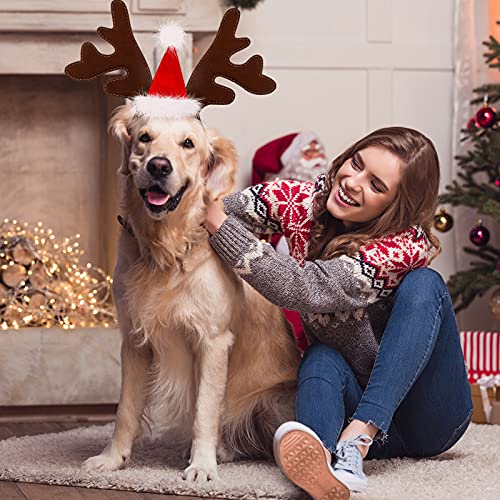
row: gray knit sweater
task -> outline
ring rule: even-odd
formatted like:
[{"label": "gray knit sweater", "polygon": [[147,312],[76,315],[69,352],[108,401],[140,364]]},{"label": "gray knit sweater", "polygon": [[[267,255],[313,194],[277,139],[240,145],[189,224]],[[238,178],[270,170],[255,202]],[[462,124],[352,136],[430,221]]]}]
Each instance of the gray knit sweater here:
[{"label": "gray knit sweater", "polygon": [[[366,386],[392,306],[392,295],[406,273],[415,268],[428,265],[429,241],[421,226],[412,226],[404,231],[378,239],[360,248],[354,256],[345,255],[328,260],[305,261],[312,222],[313,197],[324,188],[324,174],[315,183],[284,180],[263,183],[224,197],[224,211],[229,216],[209,240],[216,252],[246,281],[269,300],[278,306],[299,312],[309,343],[322,342],[339,351],[351,366],[360,384]],[[288,243],[291,256],[279,255],[271,245],[258,239],[253,233],[277,233],[283,233]]]}]

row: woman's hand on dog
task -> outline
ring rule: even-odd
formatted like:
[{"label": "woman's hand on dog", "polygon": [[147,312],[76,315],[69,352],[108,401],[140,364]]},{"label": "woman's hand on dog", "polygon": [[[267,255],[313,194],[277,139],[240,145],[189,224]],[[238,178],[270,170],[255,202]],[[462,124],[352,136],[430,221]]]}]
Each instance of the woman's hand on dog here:
[{"label": "woman's hand on dog", "polygon": [[211,235],[215,233],[219,228],[228,216],[224,212],[220,206],[220,200],[212,200],[205,197],[206,209],[206,216],[205,220],[203,224],[208,231]]}]

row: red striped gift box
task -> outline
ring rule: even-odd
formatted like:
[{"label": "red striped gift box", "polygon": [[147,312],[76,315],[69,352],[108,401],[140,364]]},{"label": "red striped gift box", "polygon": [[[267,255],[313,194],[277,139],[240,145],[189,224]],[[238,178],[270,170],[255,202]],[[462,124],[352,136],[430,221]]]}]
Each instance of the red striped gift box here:
[{"label": "red striped gift box", "polygon": [[484,375],[495,375],[500,374],[500,332],[484,331],[462,331],[460,334],[460,340],[466,364],[468,368],[468,377],[469,383],[476,383],[479,378]]}]

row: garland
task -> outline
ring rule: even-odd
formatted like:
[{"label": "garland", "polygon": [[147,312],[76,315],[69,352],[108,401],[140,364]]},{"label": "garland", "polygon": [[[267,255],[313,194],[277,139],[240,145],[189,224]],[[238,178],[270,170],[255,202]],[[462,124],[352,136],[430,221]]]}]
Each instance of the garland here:
[{"label": "garland", "polygon": [[227,0],[228,5],[230,5],[243,9],[254,9],[257,5],[259,3],[263,1],[264,0]]}]

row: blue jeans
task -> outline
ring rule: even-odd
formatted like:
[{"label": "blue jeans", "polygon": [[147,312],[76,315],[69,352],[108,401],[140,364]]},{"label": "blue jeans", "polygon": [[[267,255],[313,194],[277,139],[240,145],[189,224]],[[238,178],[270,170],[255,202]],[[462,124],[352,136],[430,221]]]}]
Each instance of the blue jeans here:
[{"label": "blue jeans", "polygon": [[472,412],[471,394],[453,308],[446,285],[438,273],[430,268],[420,268],[407,274],[396,291],[394,303],[366,389],[360,386],[350,366],[339,352],[323,344],[314,344],[306,350],[300,366],[296,407],[296,419],[315,431],[328,449],[334,452],[341,432],[353,418],[372,424],[381,429],[366,458],[425,457],[437,455],[452,447],[461,437],[470,423]]}]

